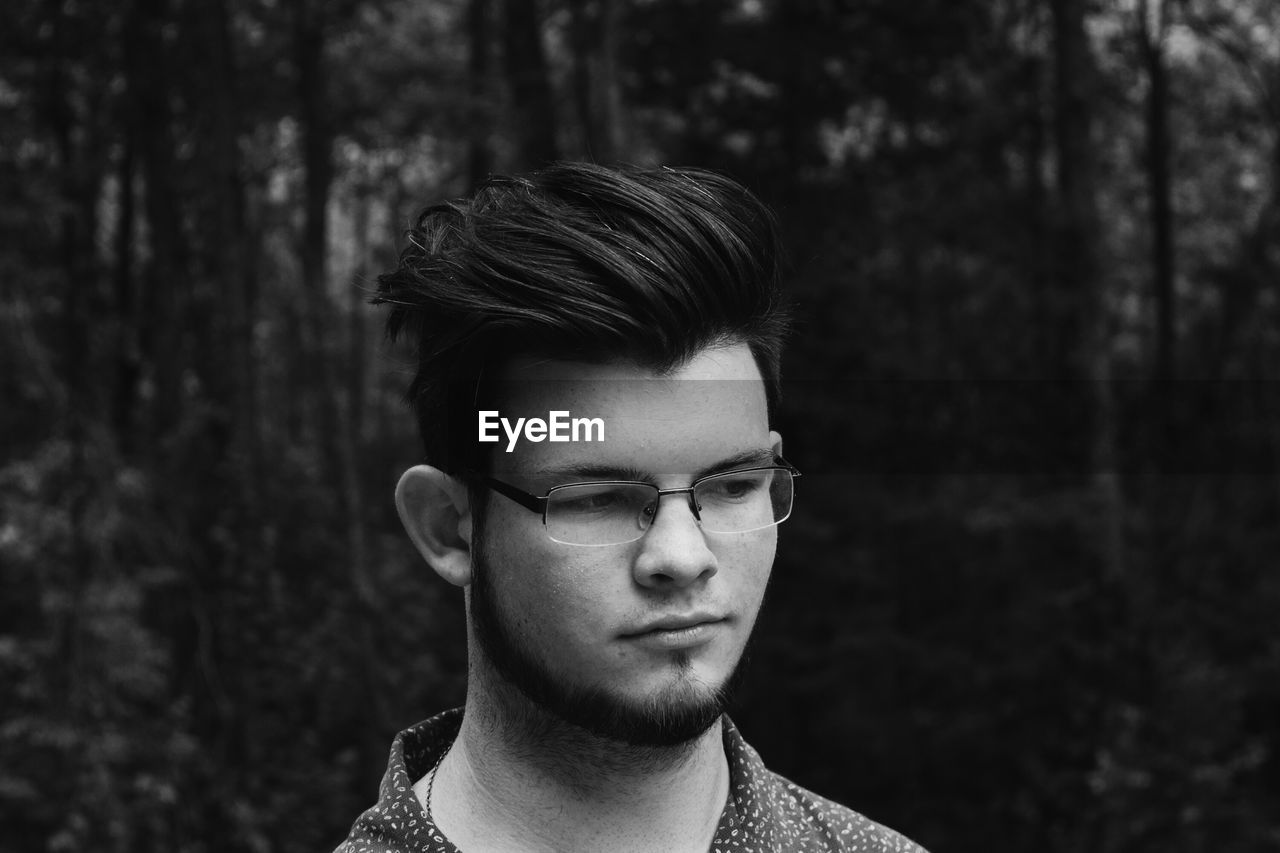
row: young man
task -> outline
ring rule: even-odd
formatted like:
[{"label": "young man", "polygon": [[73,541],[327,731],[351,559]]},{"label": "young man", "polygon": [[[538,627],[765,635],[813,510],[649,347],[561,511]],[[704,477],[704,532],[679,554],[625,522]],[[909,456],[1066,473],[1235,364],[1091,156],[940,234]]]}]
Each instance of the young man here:
[{"label": "young man", "polygon": [[906,838],[769,772],[723,713],[725,697],[756,619],[774,559],[778,526],[790,514],[795,476],[768,418],[777,396],[784,320],[779,308],[776,238],[769,213],[743,188],[719,176],[694,170],[616,170],[564,163],[520,179],[492,179],[469,200],[440,205],[423,213],[396,270],[380,278],[380,301],[393,306],[388,330],[415,338],[420,363],[409,393],[426,447],[426,463],[407,470],[396,489],[397,508],[415,547],[441,577],[465,591],[469,657],[467,704],[404,731],[395,741],[378,803],[357,820],[342,853],[394,851],[918,851]]}]

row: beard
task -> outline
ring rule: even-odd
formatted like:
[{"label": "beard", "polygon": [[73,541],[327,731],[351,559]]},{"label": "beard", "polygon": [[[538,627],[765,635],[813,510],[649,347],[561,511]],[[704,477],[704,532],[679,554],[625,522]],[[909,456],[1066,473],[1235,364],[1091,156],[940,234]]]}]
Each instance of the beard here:
[{"label": "beard", "polygon": [[559,674],[549,662],[537,656],[510,630],[515,621],[504,612],[490,583],[490,568],[482,546],[476,543],[469,611],[476,638],[499,677],[548,715],[601,738],[636,747],[673,747],[690,743],[711,728],[722,716],[734,689],[741,679],[743,654],[722,686],[707,685],[692,675],[691,655],[687,652],[672,653],[677,681],[638,700],[599,686],[573,684]]}]

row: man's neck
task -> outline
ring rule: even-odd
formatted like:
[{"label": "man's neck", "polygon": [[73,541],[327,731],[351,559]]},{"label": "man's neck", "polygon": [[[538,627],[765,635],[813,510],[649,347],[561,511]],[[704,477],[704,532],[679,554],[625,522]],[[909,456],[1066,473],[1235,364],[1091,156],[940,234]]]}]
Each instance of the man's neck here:
[{"label": "man's neck", "polygon": [[730,789],[721,722],[686,745],[659,748],[630,746],[598,737],[533,708],[515,718],[469,699],[457,739],[435,771],[419,780],[414,789],[424,807],[429,799],[433,821],[461,851],[615,851],[690,850],[705,851],[710,845]]}]

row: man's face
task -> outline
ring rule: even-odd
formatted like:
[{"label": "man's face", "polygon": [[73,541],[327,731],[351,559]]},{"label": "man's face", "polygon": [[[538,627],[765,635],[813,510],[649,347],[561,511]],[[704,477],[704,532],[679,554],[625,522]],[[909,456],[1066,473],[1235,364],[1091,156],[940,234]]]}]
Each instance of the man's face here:
[{"label": "man's face", "polygon": [[[475,554],[475,579],[469,596],[472,624],[490,670],[550,713],[606,737],[638,744],[672,744],[689,740],[709,728],[723,708],[723,692],[739,663],[761,604],[775,553],[777,527],[732,535],[702,531],[684,494],[662,497],[655,520],[639,540],[620,545],[578,546],[551,541],[539,515],[493,493]],[[697,477],[731,467],[765,464],[780,450],[778,435],[768,430],[764,385],[748,347],[740,344],[701,351],[688,365],[665,378],[629,363],[598,365],[552,361],[516,363],[505,374],[502,418],[547,417],[552,410],[604,421],[604,442],[520,442],[507,454],[505,439],[491,454],[493,476],[538,496],[557,485],[596,480],[641,480],[665,489],[688,487]]]}]

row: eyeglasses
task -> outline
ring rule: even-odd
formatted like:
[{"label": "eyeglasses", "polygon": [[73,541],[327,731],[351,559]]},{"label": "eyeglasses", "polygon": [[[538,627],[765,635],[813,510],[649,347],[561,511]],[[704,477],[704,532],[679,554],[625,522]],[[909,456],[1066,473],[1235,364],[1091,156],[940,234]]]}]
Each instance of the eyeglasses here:
[{"label": "eyeglasses", "polygon": [[704,531],[716,533],[744,533],[768,528],[787,520],[792,510],[795,478],[801,473],[778,456],[774,465],[733,470],[702,477],[683,489],[660,489],[649,483],[633,481],[601,481],[554,486],[543,497],[534,495],[492,477],[476,475],[485,485],[533,512],[540,512],[549,538],[563,544],[597,546],[625,544],[640,539],[656,519],[662,496],[687,494],[690,510]]}]

